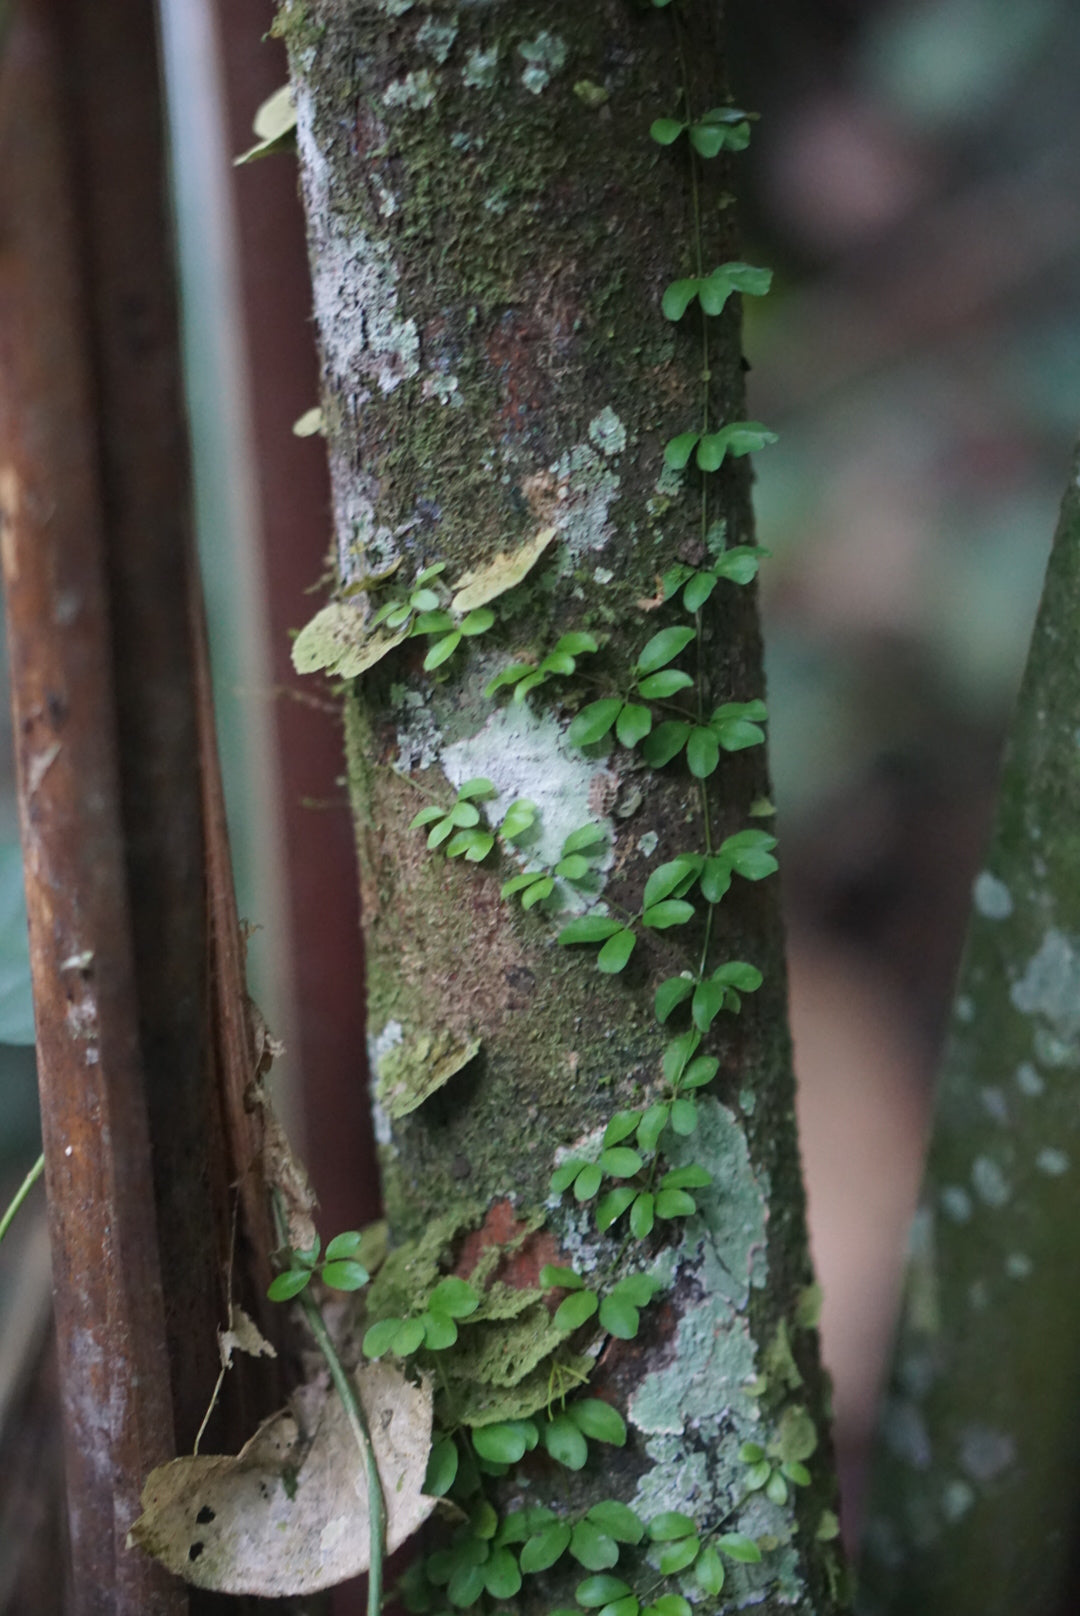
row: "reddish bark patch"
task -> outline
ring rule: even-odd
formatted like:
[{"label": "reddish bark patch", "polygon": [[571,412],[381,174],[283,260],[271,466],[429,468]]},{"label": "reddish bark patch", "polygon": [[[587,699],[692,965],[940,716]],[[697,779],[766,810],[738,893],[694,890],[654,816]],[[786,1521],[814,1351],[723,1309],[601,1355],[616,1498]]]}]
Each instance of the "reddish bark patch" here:
[{"label": "reddish bark patch", "polygon": [[[491,1205],[480,1228],[468,1234],[464,1240],[455,1272],[462,1277],[469,1277],[484,1252],[492,1247],[504,1247],[521,1238],[527,1224],[516,1215],[513,1205],[507,1198]],[[558,1264],[562,1255],[551,1233],[542,1229],[528,1235],[515,1250],[507,1252],[493,1277],[515,1289],[532,1289],[538,1287],[540,1270],[546,1264]]]}]

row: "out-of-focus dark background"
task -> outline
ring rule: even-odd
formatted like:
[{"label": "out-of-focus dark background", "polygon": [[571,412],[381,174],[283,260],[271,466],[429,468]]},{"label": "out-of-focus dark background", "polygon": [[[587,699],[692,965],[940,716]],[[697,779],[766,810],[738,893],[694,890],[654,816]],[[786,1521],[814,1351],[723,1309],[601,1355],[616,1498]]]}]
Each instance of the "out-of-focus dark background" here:
[{"label": "out-of-focus dark background", "polygon": [[[814,1244],[825,1289],[825,1353],[833,1371],[848,1528],[857,1518],[862,1466],[918,1171],[934,1063],[993,794],[998,750],[1024,656],[1080,407],[1080,12],[1065,0],[728,0],[735,99],[762,115],[737,172],[748,259],[775,267],[774,295],[746,309],[752,412],[782,435],[757,461],[759,533],[773,555],[764,572],[772,757],[791,945],[792,1005]],[[199,525],[212,629],[218,704],[242,912],[262,928],[251,943],[254,992],[290,1048],[279,1078],[284,1109],[306,1144],[330,1228],[371,1216],[374,1185],[354,1168],[366,1140],[351,852],[334,720],[289,675],[286,630],[305,621],[330,534],[320,439],[295,439],[289,424],[315,401],[315,371],[293,160],[281,156],[233,170],[257,105],[285,78],[281,48],[263,37],[273,14],[269,0],[160,0],[173,104],[174,164]],[[6,703],[0,749],[0,1203],[38,1151]],[[48,1304],[43,1247],[30,1218],[0,1252],[0,1441],[10,1420],[30,1326]]]}]

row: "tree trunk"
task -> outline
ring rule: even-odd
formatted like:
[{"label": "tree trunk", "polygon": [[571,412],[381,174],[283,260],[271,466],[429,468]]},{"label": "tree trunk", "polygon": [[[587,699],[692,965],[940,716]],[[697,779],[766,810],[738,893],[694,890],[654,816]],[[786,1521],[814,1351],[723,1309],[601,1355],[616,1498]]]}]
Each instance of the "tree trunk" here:
[{"label": "tree trunk", "polygon": [[[613,738],[577,747],[566,732],[575,710],[631,691],[637,655],[660,628],[695,627],[698,637],[679,660],[694,682],[671,700],[704,730],[715,705],[759,699],[763,679],[754,594],[723,577],[697,616],[659,586],[664,571],[714,566],[719,543],[753,545],[747,462],[733,451],[715,474],[665,467],[664,440],[743,418],[737,298],[708,321],[696,304],[676,323],[659,310],[665,285],[736,258],[725,158],[699,159],[683,134],[667,150],[648,136],[654,118],[691,122],[725,99],[718,6],[504,1],[455,8],[406,0],[294,0],[278,16],[292,62],[334,499],[339,604],[297,643],[298,662],[349,675],[369,646],[371,609],[408,594],[422,568],[446,564],[426,587],[443,594],[502,553],[540,555],[524,580],[492,600],[495,625],[452,650],[436,617],[371,667],[347,695],[349,771],[359,838],[371,1047],[392,1253],[370,1292],[369,1318],[415,1314],[442,1273],[470,1276],[485,1298],[453,1349],[417,1355],[440,1373],[437,1422],[459,1442],[457,1496],[478,1520],[465,1432],[532,1418],[550,1452],[579,1385],[627,1415],[627,1446],[594,1445],[581,1471],[532,1458],[481,1480],[501,1511],[547,1499],[570,1520],[608,1496],[629,1501],[645,1523],[670,1510],[690,1516],[707,1549],[734,1532],[761,1541],[760,1564],[736,1538],[717,1609],[833,1611],[844,1601],[830,1508],[835,1504],[812,1312],[776,885],[735,879],[716,911],[695,889],[689,924],[644,927],[624,972],[597,971],[595,949],[557,943],[575,912],[638,916],[648,875],[680,854],[715,852],[727,836],[769,823],[764,758],[749,729],[729,732],[718,771],[695,779],[681,756],[659,768]],[[690,1027],[687,1002],[661,1026],[652,1007],[658,982],[741,959],[761,968],[765,981],[737,1017],[722,1013],[701,1043],[720,1071],[664,1132],[628,1185],[648,1197],[656,1173],[695,1163],[712,1174],[693,1214],[630,1237],[625,1216],[599,1234],[593,1200],[548,1187],[567,1153],[595,1159],[612,1116],[672,1098],[660,1060]],[[413,816],[480,776],[498,793],[482,807],[493,828],[519,798],[539,809],[531,840],[469,860],[429,850]],[[543,1263],[574,1268],[605,1302],[627,1274],[653,1273],[662,1284],[638,1332],[560,1325],[539,1277]],[[606,832],[605,856],[527,911],[499,888],[524,869],[551,870],[568,834],[592,822]],[[600,647],[520,700],[487,684],[515,661],[542,659],[564,634],[593,636]],[[570,1603],[590,1564],[565,1556],[516,1595],[520,1609]],[[643,1604],[680,1583],[657,1574],[658,1545],[622,1551],[617,1572]],[[807,1487],[762,1478],[784,1460],[798,1472],[817,1438]],[[740,1451],[749,1442],[771,1451],[764,1470]],[[468,1576],[451,1583],[451,1602],[467,1604]],[[661,700],[653,721],[682,722]]]},{"label": "tree trunk", "polygon": [[984,867],[974,883],[974,908],[938,1093],[930,1154],[909,1257],[907,1292],[876,1457],[860,1592],[866,1611],[994,1616],[1022,1609],[1062,1613],[1077,1609],[1077,1467],[1071,1436],[1080,1413],[1080,1298],[1075,1281],[1080,1255],[1080,1119],[1075,1080],[1080,1062],[1080,851],[1076,815],[1080,783],[1080,692],[1075,645],[1080,593],[1080,465],[1076,461],[1068,487],[1004,763],[996,823]]}]

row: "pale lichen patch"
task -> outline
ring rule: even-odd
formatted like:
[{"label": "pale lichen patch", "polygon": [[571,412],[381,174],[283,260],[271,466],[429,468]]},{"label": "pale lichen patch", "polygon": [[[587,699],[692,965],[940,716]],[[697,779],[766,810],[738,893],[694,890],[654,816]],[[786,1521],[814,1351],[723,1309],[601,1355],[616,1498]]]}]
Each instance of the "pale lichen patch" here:
[{"label": "pale lichen patch", "polygon": [[401,79],[391,83],[383,93],[384,104],[390,109],[423,110],[431,106],[435,99],[438,77],[427,67],[409,72]]},{"label": "pale lichen patch", "polygon": [[983,870],[976,878],[973,885],[973,900],[976,911],[985,918],[996,920],[1006,920],[1013,912],[1013,899],[1007,885],[989,871]]},{"label": "pale lichen patch", "polygon": [[419,28],[416,35],[416,44],[418,49],[425,54],[431,56],[438,66],[446,62],[458,33],[457,17],[452,17],[443,22],[431,15]]},{"label": "pale lichen patch", "polygon": [[1080,1031],[1080,955],[1069,938],[1056,928],[1049,928],[1038,950],[1029,962],[1022,977],[1010,989],[1011,1002],[1021,1013],[1045,1018],[1057,1039],[1066,1045],[1073,1046]]},{"label": "pale lichen patch", "polygon": [[1067,1172],[1069,1165],[1069,1158],[1066,1152],[1056,1147],[1045,1147],[1038,1152],[1036,1159],[1036,1165],[1039,1171],[1049,1176],[1060,1176]]},{"label": "pale lichen patch", "polygon": [[476,48],[468,55],[461,79],[466,87],[484,89],[492,87],[496,77],[499,54],[498,46],[494,46],[488,50]]},{"label": "pale lichen patch", "polygon": [[1016,1460],[1015,1443],[1009,1435],[984,1425],[972,1423],[961,1432],[959,1446],[959,1463],[962,1470],[974,1481],[984,1484],[992,1482]]},{"label": "pale lichen patch", "polygon": [[1000,1165],[992,1158],[986,1155],[979,1155],[974,1162],[971,1171],[971,1181],[978,1197],[988,1207],[999,1209],[1007,1204],[1011,1196],[1011,1186],[1007,1177]]},{"label": "pale lichen patch", "polygon": [[546,29],[540,31],[533,40],[522,42],[518,47],[518,51],[528,64],[521,75],[521,81],[525,88],[537,96],[547,87],[552,77],[564,68],[567,58],[567,48],[564,41],[557,35]]},{"label": "pale lichen patch", "polygon": [[591,442],[604,454],[610,456],[621,454],[626,446],[627,436],[625,426],[611,406],[605,406],[589,424],[588,435]]},{"label": "pale lichen patch", "polygon": [[1015,1083],[1021,1093],[1030,1098],[1035,1098],[1043,1094],[1045,1090],[1045,1084],[1041,1076],[1033,1065],[1029,1061],[1020,1064],[1015,1074]]}]

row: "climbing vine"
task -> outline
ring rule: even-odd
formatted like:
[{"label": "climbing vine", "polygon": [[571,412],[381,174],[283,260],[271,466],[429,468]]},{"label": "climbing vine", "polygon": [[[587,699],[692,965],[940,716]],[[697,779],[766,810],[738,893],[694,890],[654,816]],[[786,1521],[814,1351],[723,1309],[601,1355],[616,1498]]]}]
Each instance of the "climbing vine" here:
[{"label": "climbing vine", "polygon": [[[715,1022],[762,986],[762,972],[748,960],[725,958],[718,910],[735,879],[756,883],[776,872],[775,836],[752,825],[717,839],[710,786],[725,756],[763,744],[768,713],[761,699],[723,699],[711,686],[702,615],[717,589],[750,585],[766,550],[728,542],[726,523],[714,515],[713,487],[723,465],[777,441],[762,423],[714,419],[710,381],[715,322],[734,295],[760,297],[770,290],[771,271],[741,262],[705,264],[700,165],[748,147],[752,117],[736,107],[695,108],[677,0],[650,0],[669,14],[680,77],[676,107],[654,120],[648,134],[660,148],[684,148],[690,207],[692,260],[661,294],[659,315],[674,325],[696,321],[701,356],[697,416],[668,439],[662,454],[669,475],[698,481],[699,559],[668,568],[655,606],[669,617],[620,668],[607,655],[603,637],[581,629],[562,634],[538,657],[517,653],[487,681],[483,697],[492,704],[548,702],[556,692],[573,713],[565,738],[588,758],[600,755],[615,742],[652,772],[683,766],[696,784],[698,841],[652,867],[635,910],[601,896],[617,838],[591,820],[564,836],[556,858],[540,856],[543,810],[522,796],[494,817],[498,789],[486,775],[464,780],[452,798],[402,774],[426,800],[410,822],[433,856],[482,865],[497,852],[506,869],[500,898],[548,920],[559,948],[595,948],[598,972],[619,976],[641,945],[663,973],[654,994],[654,1019],[663,1043],[659,1075],[639,1108],[617,1110],[591,1140],[557,1151],[545,1209],[517,1233],[518,1246],[543,1223],[562,1218],[582,1242],[584,1215],[600,1239],[582,1263],[544,1264],[534,1289],[515,1289],[494,1277],[510,1245],[488,1249],[468,1278],[444,1274],[433,1257],[457,1229],[433,1229],[426,1244],[391,1254],[373,1278],[356,1262],[358,1235],[339,1236],[326,1250],[325,1282],[368,1287],[363,1357],[400,1359],[435,1380],[435,1423],[424,1491],[452,1506],[438,1546],[417,1557],[399,1585],[400,1598],[415,1616],[484,1609],[517,1596],[526,1578],[556,1571],[573,1601],[551,1616],[690,1616],[691,1601],[720,1595],[732,1565],[756,1564],[776,1543],[739,1529],[739,1514],[755,1492],[782,1507],[791,1489],[809,1487],[817,1434],[806,1408],[783,1400],[800,1382],[782,1335],[775,1365],[750,1389],[762,1411],[760,1440],[742,1443],[740,1487],[723,1508],[700,1520],[678,1510],[647,1511],[615,1498],[578,1505],[569,1486],[562,1506],[527,1502],[500,1514],[500,1501],[527,1498],[535,1452],[572,1476],[586,1466],[591,1444],[624,1447],[628,1423],[612,1401],[590,1394],[589,1382],[602,1340],[631,1341],[670,1280],[668,1232],[699,1211],[696,1193],[714,1188],[711,1171],[693,1155],[703,1095],[721,1065],[706,1047]],[[352,581],[296,641],[295,665],[355,677],[414,636],[429,639],[422,670],[442,682],[454,656],[480,634],[493,646],[513,637],[513,619],[501,611],[556,534],[547,528],[529,546],[447,586],[441,559],[424,566],[403,586],[394,569]],[[319,1259],[315,1250],[288,1252],[270,1293],[280,1299],[304,1292]],[[350,594],[371,601],[359,644]],[[512,1358],[515,1371],[492,1380],[491,1366]],[[770,816],[771,803],[748,804],[750,818]],[[818,1525],[822,1540],[836,1534],[828,1511]]]}]

